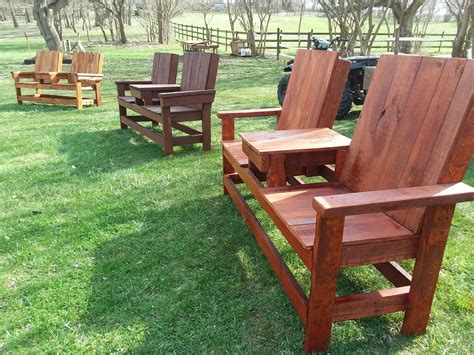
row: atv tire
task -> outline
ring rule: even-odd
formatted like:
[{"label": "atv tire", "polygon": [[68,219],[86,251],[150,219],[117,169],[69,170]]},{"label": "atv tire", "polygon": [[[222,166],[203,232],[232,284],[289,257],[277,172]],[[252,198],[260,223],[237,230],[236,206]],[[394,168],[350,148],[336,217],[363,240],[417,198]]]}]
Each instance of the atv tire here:
[{"label": "atv tire", "polygon": [[353,102],[353,96],[351,88],[347,85],[346,85],[340,101],[340,103],[336,117],[336,120],[340,120],[345,118],[351,110]]},{"label": "atv tire", "polygon": [[290,79],[290,75],[284,75],[280,80],[278,84],[277,95],[280,106],[283,106],[283,103],[285,98],[288,85]]}]

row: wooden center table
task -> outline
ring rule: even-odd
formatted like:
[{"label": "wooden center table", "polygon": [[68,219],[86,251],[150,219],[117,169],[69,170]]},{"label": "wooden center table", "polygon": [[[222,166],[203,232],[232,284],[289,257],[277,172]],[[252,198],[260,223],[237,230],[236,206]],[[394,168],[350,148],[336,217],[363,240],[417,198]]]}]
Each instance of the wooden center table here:
[{"label": "wooden center table", "polygon": [[153,99],[157,99],[159,97],[159,93],[176,91],[180,89],[180,85],[174,84],[137,84],[133,85],[130,85],[130,94],[135,97],[136,103],[139,104],[149,105],[153,105]]},{"label": "wooden center table", "polygon": [[287,176],[305,175],[309,176],[316,175],[319,167],[328,164],[336,164],[336,175],[338,167],[337,162],[342,160],[350,144],[350,139],[328,128],[319,128],[316,129],[280,130],[264,132],[241,133],[243,152],[249,157],[249,166],[267,174],[267,183],[269,187],[286,185]]}]

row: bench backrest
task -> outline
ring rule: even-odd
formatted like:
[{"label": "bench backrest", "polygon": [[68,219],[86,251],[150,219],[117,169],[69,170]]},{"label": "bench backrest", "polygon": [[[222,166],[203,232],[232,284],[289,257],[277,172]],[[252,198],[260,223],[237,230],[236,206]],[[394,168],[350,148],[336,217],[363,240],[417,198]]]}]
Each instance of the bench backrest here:
[{"label": "bench backrest", "polygon": [[[385,55],[380,59],[347,155],[342,168],[340,180],[353,191],[380,190],[458,182],[462,180],[471,160],[474,150],[474,60],[410,56]],[[419,232],[424,209],[390,212],[389,215],[414,232]]]},{"label": "bench backrest", "polygon": [[178,66],[179,56],[180,55],[168,53],[155,53],[153,63],[152,74],[151,79],[153,84],[175,84],[176,82]]},{"label": "bench backrest", "polygon": [[214,89],[216,80],[219,57],[218,55],[213,53],[191,52],[184,53],[181,86],[181,91]]},{"label": "bench backrest", "polygon": [[[103,61],[104,57],[102,53],[94,52],[73,52],[73,55],[71,67],[71,74],[78,73],[98,74],[102,74]],[[74,84],[75,80],[74,76],[71,76],[69,82]]]},{"label": "bench backrest", "polygon": [[297,53],[279,120],[277,125],[277,129],[297,129],[327,127],[331,128],[335,120],[341,97],[345,87],[350,67],[350,62],[340,59],[338,52],[300,49]]},{"label": "bench backrest", "polygon": [[[181,91],[203,90],[210,89],[214,89],[215,85],[219,60],[219,56],[213,53],[195,52],[186,52],[184,54],[182,74],[181,85]],[[201,109],[202,105],[198,104],[196,105],[187,105]]]},{"label": "bench backrest", "polygon": [[61,71],[62,67],[63,53],[56,51],[37,51],[35,59],[35,72],[57,72]]}]

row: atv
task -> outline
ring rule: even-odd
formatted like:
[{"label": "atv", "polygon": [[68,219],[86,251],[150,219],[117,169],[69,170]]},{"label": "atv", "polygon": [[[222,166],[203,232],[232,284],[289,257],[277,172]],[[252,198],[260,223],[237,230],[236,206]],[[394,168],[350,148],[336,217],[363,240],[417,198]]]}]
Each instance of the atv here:
[{"label": "atv", "polygon": [[[352,63],[351,67],[346,85],[340,103],[336,119],[344,119],[350,111],[353,104],[360,105],[364,103],[370,81],[366,79],[371,78],[374,70],[379,58],[378,56],[355,56],[344,58]],[[337,37],[331,41],[317,39],[313,35],[311,49],[318,50],[330,50],[334,43],[344,41],[344,39]],[[287,74],[279,80],[277,94],[280,105],[284,105],[283,104],[291,74]],[[282,70],[287,73],[291,72],[294,64],[294,58],[287,62],[287,66]]]}]

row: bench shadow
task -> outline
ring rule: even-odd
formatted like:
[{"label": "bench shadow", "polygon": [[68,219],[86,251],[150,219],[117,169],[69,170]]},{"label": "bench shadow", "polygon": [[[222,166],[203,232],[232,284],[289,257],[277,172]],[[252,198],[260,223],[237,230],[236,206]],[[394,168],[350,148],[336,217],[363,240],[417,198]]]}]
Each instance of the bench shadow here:
[{"label": "bench shadow", "polygon": [[46,104],[38,103],[25,102],[21,105],[15,102],[8,103],[0,104],[0,113],[5,112],[27,112],[25,113],[33,112],[35,113],[39,111],[44,112],[74,112],[78,110],[74,106]]},{"label": "bench shadow", "polygon": [[[276,350],[269,347],[279,343],[291,346],[290,351],[301,351],[304,329],[253,237],[228,198],[218,196],[185,200],[161,209],[157,206],[151,206],[144,211],[134,210],[108,209],[96,230],[117,230],[114,237],[96,248],[93,258],[94,262],[87,307],[79,321],[82,332],[95,336],[117,332],[127,333],[128,328],[142,335],[127,351],[143,353],[156,352],[258,351],[269,352]],[[394,322],[383,316],[354,321],[350,327],[335,325],[330,351],[345,352],[355,348],[382,350],[404,350],[413,340],[393,331]],[[360,282],[343,273],[340,280],[343,288],[362,293]],[[120,227],[131,223],[133,228]],[[351,334],[354,327],[358,336]]]},{"label": "bench shadow", "polygon": [[[258,300],[258,294],[264,291],[267,280],[271,278],[271,270],[253,270],[261,258],[260,252],[247,231],[232,236],[231,230],[245,230],[245,223],[237,218],[228,218],[236,213],[232,204],[228,199],[219,196],[186,201],[160,209],[152,206],[136,217],[136,229],[125,232],[118,232],[114,238],[98,247],[95,252],[93,273],[90,283],[90,294],[87,308],[80,321],[82,331],[95,335],[128,329],[141,329],[142,338],[126,351],[137,352],[181,352],[224,351],[230,348],[237,349],[257,332],[262,330],[252,325],[259,322],[259,316],[255,311],[264,307]],[[106,225],[107,221],[120,220],[127,224],[123,209],[110,212],[104,220],[105,225],[96,227],[100,230],[114,228]],[[284,294],[275,303],[281,309],[286,302]],[[289,315],[294,321],[296,331],[301,328],[294,314]],[[270,317],[278,324],[278,315]],[[134,211],[127,211],[131,219]],[[269,306],[269,311],[272,315],[273,306]],[[206,214],[201,213],[206,208]]]}]

